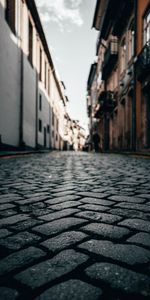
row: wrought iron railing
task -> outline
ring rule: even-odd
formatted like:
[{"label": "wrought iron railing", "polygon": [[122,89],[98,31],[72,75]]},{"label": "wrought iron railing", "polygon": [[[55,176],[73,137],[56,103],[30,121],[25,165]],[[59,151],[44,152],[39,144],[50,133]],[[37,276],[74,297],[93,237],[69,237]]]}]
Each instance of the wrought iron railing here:
[{"label": "wrought iron railing", "polygon": [[149,72],[149,76],[150,74],[150,39],[143,48],[139,55],[138,56],[138,57],[136,65],[137,78],[140,80],[141,80],[147,76]]},{"label": "wrought iron railing", "polygon": [[104,58],[102,72],[102,78],[104,81],[109,74],[113,68],[118,56],[118,39],[115,37],[113,37],[109,43],[108,47],[104,55]]}]

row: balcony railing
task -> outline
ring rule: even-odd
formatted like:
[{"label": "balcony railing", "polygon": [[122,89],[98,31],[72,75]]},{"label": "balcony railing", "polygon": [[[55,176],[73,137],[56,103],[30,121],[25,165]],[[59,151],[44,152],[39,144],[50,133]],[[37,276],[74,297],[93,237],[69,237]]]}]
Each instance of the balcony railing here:
[{"label": "balcony railing", "polygon": [[138,54],[138,58],[136,64],[136,69],[137,79],[142,82],[149,74],[150,76],[150,39],[143,48],[139,55]]},{"label": "balcony railing", "polygon": [[118,56],[118,42],[117,37],[113,37],[109,43],[109,44],[104,56],[104,60],[102,68],[102,80],[106,80],[108,76],[111,72],[117,60]]},{"label": "balcony railing", "polygon": [[107,113],[111,113],[113,111],[117,104],[117,101],[115,96],[113,92],[109,91],[104,91],[100,94],[99,101],[99,109],[96,111],[95,118],[100,118],[103,114],[109,112]]}]

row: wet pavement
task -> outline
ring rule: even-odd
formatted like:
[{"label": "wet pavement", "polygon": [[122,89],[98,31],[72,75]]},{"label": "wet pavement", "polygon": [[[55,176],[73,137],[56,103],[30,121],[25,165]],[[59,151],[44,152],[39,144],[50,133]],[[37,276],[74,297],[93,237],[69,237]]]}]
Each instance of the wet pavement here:
[{"label": "wet pavement", "polygon": [[0,300],[26,299],[47,300],[95,300],[150,299],[150,159],[112,154],[79,153],[71,152],[52,152],[48,154],[39,154],[20,157],[0,158],[0,277]]}]

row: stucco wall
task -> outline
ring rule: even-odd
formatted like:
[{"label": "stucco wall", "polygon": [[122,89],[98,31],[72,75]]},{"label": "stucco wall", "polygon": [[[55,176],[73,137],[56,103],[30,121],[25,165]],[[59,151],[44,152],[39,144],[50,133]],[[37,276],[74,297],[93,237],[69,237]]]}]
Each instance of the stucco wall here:
[{"label": "stucco wall", "polygon": [[0,133],[2,142],[9,145],[18,146],[19,142],[19,122],[20,100],[20,50],[17,45],[17,40],[11,31],[4,18],[3,8],[0,4],[0,53],[0,111]]},{"label": "stucco wall", "polygon": [[36,115],[36,72],[31,66],[31,65],[25,55],[24,57],[24,76],[23,101],[23,140],[27,146],[34,147],[35,147],[35,133]]}]

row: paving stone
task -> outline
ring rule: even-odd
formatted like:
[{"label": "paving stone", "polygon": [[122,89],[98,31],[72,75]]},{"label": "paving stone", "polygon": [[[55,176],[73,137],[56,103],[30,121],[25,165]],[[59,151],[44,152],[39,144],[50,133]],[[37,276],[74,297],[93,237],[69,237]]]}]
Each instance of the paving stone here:
[{"label": "paving stone", "polygon": [[45,256],[45,252],[35,247],[29,247],[29,248],[21,250],[12,254],[11,254],[0,261],[0,275],[3,275],[9,272],[13,271],[17,269],[28,265],[29,264],[42,257]]},{"label": "paving stone", "polygon": [[92,279],[101,280],[108,284],[113,289],[117,289],[123,292],[128,293],[134,293],[145,296],[149,296],[150,294],[150,279],[148,276],[134,272],[114,264],[106,263],[96,263],[86,269],[85,271],[88,276]]},{"label": "paving stone", "polygon": [[[32,198],[38,198],[43,197],[41,198],[46,197],[50,197],[51,199],[51,196],[49,192],[43,192],[45,191],[41,192],[41,188],[40,191],[40,192],[26,194],[25,197],[27,198],[31,198],[32,195]],[[37,191],[37,188],[36,189]]]},{"label": "paving stone", "polygon": [[[92,290],[99,286],[106,292],[100,297],[111,300],[140,299],[149,299],[139,290],[138,279],[129,271],[145,277],[150,272],[149,243],[149,233],[141,228],[148,228],[144,222],[136,224],[136,228],[132,228],[135,224],[129,226],[117,225],[123,220],[138,219],[150,222],[150,176],[149,171],[150,161],[121,155],[66,152],[59,152],[55,151],[50,153],[12,159],[0,160],[1,173],[0,178],[1,183],[0,192],[0,210],[3,217],[0,233],[1,239],[5,240],[26,231],[43,238],[39,241],[31,241],[32,247],[38,251],[35,259],[32,250],[29,254],[29,244],[24,244],[24,250],[7,249],[2,246],[2,259],[0,263],[0,273],[3,277],[1,283],[6,287],[19,290],[19,299],[27,297],[36,298],[40,292],[43,297],[47,289],[51,291],[48,300],[55,296],[55,288],[63,289],[68,296],[67,289],[79,291],[78,295],[84,295],[86,288],[82,288],[78,280],[77,288],[70,287],[71,283],[70,279],[87,281],[82,284],[94,284]],[[77,270],[73,269],[72,273],[64,273],[66,264],[70,264],[68,272],[72,271],[72,255],[66,254],[65,260],[59,260],[59,270],[64,274],[51,280],[51,274],[46,277],[44,270],[41,276],[37,270],[37,280],[44,275],[44,285],[40,281],[40,286],[32,294],[29,284],[24,281],[17,282],[14,276],[21,272],[25,272],[36,265],[38,271],[37,265],[53,260],[57,252],[71,251],[77,251],[78,256],[88,254],[88,259],[83,266],[79,264]],[[94,262],[108,263],[112,281],[112,286],[101,265],[102,271],[99,275],[107,278],[95,281],[84,273],[86,267],[96,263]],[[89,238],[96,239],[94,246],[90,247],[86,245],[86,249],[80,247],[88,241],[92,242]],[[58,274],[58,263],[53,261],[53,269]],[[123,282],[119,283],[115,277],[118,271]],[[110,264],[114,266],[118,264],[120,269],[116,271],[111,268]],[[127,284],[134,290],[125,291],[128,280],[132,283]],[[52,204],[61,209],[55,211],[51,209]],[[91,224],[89,231],[80,228]],[[16,210],[15,220],[9,217]],[[33,278],[28,275],[26,280],[34,282]],[[34,228],[43,226],[39,232]],[[18,215],[25,216],[25,220],[21,217],[18,221]],[[117,219],[112,225],[112,217]],[[90,294],[91,288],[86,296],[86,300]],[[60,298],[58,291],[58,298],[56,292],[56,300]],[[64,280],[69,282],[65,287]],[[103,219],[98,219],[100,215],[103,215]],[[119,230],[126,230],[126,234],[122,232]],[[72,200],[75,205],[71,208]],[[114,200],[108,199],[115,196]],[[74,297],[79,298],[74,292]],[[97,298],[94,293],[93,299]]]},{"label": "paving stone", "polygon": [[64,250],[57,255],[51,259],[45,261],[35,265],[16,275],[15,278],[20,282],[24,284],[25,284],[33,289],[41,286],[72,271],[77,267],[88,260],[88,256],[80,253],[78,253],[73,250]]},{"label": "paving stone", "polygon": [[[146,189],[146,190],[143,188],[140,189],[141,188],[136,189],[136,193],[139,198],[141,196],[138,196],[144,194],[144,197],[145,195],[150,194],[150,189]],[[146,191],[146,194],[145,193]]]},{"label": "paving stone", "polygon": [[51,204],[51,205],[64,202],[68,201],[72,201],[80,199],[80,197],[79,196],[71,195],[68,195],[60,197],[56,198],[53,198],[49,200],[45,201],[45,203]]},{"label": "paving stone", "polygon": [[80,204],[80,209],[85,210],[89,210],[93,211],[104,212],[111,209],[109,208],[111,207],[101,206],[103,205],[89,204],[82,204],[81,206]]},{"label": "paving stone", "polygon": [[53,211],[49,208],[48,209],[44,208],[42,209],[33,209],[31,214],[35,217],[36,217],[48,214]]},{"label": "paving stone", "polygon": [[20,195],[16,194],[8,194],[4,195],[0,195],[0,202],[1,204],[10,203],[16,200],[20,200],[23,199]]},{"label": "paving stone", "polygon": [[79,203],[81,202],[73,201],[69,201],[61,203],[55,205],[51,205],[50,207],[53,211],[54,210],[58,211],[66,208],[76,207],[81,204]]},{"label": "paving stone", "polygon": [[79,280],[68,280],[67,282],[61,283],[45,291],[45,292],[35,299],[36,300],[45,300],[49,299],[54,300],[58,299],[61,300],[71,300],[69,299],[76,300],[97,300],[101,299],[102,291],[100,288],[95,287],[90,284],[83,282]]},{"label": "paving stone", "polygon": [[68,195],[72,195],[76,192],[73,190],[67,190],[59,192],[55,192],[55,190],[53,190],[52,196],[57,197],[59,197]]},{"label": "paving stone", "polygon": [[121,239],[127,236],[130,232],[128,229],[113,225],[101,223],[92,223],[90,224],[80,228],[80,230],[82,230],[91,234],[96,234],[104,238],[115,239]]},{"label": "paving stone", "polygon": [[97,199],[94,198],[86,197],[79,200],[79,201],[83,203],[100,205],[103,206],[101,205],[106,206],[113,206],[111,205],[115,204],[115,202],[103,199],[99,199],[95,198]]},{"label": "paving stone", "polygon": [[94,212],[90,211],[86,211],[84,212],[80,212],[75,215],[76,216],[86,218],[90,220],[95,220],[101,222],[112,224],[116,222],[121,220],[122,218],[116,215],[109,214],[103,213]]},{"label": "paving stone", "polygon": [[[47,210],[45,209],[47,209],[47,205],[43,202],[37,202],[39,203],[34,203],[26,205],[22,205],[19,207],[20,211],[24,213],[25,211],[25,213],[28,212],[33,212],[38,209],[40,211],[43,209]],[[50,212],[50,209],[49,210]]]},{"label": "paving stone", "polygon": [[22,205],[34,203],[46,200],[51,197],[47,196],[39,196],[41,197],[37,197],[31,198],[33,197],[23,200],[16,200],[15,202],[18,204]]},{"label": "paving stone", "polygon": [[11,234],[11,232],[6,229],[0,229],[0,238],[6,237],[7,236]]},{"label": "paving stone", "polygon": [[32,233],[26,232],[22,232],[15,235],[9,236],[11,237],[7,237],[4,239],[0,239],[0,246],[2,246],[9,249],[16,250],[17,250],[29,244],[33,243],[37,241],[40,241],[41,239],[40,237]]},{"label": "paving stone", "polygon": [[63,218],[58,221],[58,220],[53,221],[39,226],[33,227],[35,228],[31,229],[37,232],[41,232],[39,233],[46,235],[50,235],[55,234],[64,230],[66,230],[72,227],[83,224],[85,221],[86,223],[85,219],[82,219],[71,217],[67,218]]},{"label": "paving stone", "polygon": [[122,208],[111,208],[110,210],[109,208],[109,213],[111,213],[117,215],[124,216],[128,218],[139,218],[145,220],[150,220],[150,213],[142,212],[137,210]]},{"label": "paving stone", "polygon": [[113,244],[112,242],[108,241],[91,240],[81,244],[78,246],[79,248],[88,250],[88,251],[102,256],[108,258],[110,258],[116,261],[124,262],[130,265],[143,264],[150,262],[150,251],[135,245],[119,244]]},{"label": "paving stone", "polygon": [[142,231],[150,232],[150,222],[144,220],[133,218],[135,219],[127,219],[123,221],[122,221],[117,225],[126,226],[132,229],[136,229]]},{"label": "paving stone", "polygon": [[77,231],[70,231],[63,233],[55,237],[51,238],[47,240],[40,244],[46,247],[48,249],[53,252],[64,249],[65,248],[75,244],[78,242],[82,241],[83,239],[87,237],[87,235],[85,233]]},{"label": "paving stone", "polygon": [[118,195],[118,196],[116,195],[114,196],[112,196],[108,197],[108,199],[121,202],[125,202],[138,203],[142,203],[146,200],[137,197],[127,196]]},{"label": "paving stone", "polygon": [[141,232],[139,233],[138,233],[134,235],[128,239],[127,238],[127,242],[139,244],[141,245],[150,247],[150,234]]},{"label": "paving stone", "polygon": [[[0,204],[0,211],[1,211],[8,209],[13,208],[16,206],[13,204],[8,203],[8,204]],[[1,203],[1,200],[0,202]]]},{"label": "paving stone", "polygon": [[1,218],[7,217],[17,214],[17,211],[16,211],[12,209],[8,209],[10,210],[6,210],[0,211],[0,214]]},{"label": "paving stone", "polygon": [[27,220],[20,222],[17,223],[10,226],[10,230],[11,229],[18,231],[23,231],[30,228],[36,226],[34,225],[38,225],[44,222],[41,221],[43,220],[32,219],[34,218],[28,218]]},{"label": "paving stone", "polygon": [[[106,192],[108,192],[108,188],[104,187],[100,188],[95,188],[90,191],[93,193],[100,193],[100,194],[104,192],[108,193]],[[109,193],[111,191],[110,187],[109,189]],[[114,189],[113,188],[113,190],[114,190]]]},{"label": "paving stone", "polygon": [[60,218],[69,216],[78,212],[79,212],[79,209],[73,208],[69,209],[65,209],[61,211],[57,212],[52,212],[48,214],[44,215],[38,218],[44,221],[52,221]]},{"label": "paving stone", "polygon": [[150,212],[150,206],[145,204],[134,204],[122,202],[117,204],[112,208],[120,207],[118,208],[125,208],[129,209],[138,210],[145,212]]},{"label": "paving stone", "polygon": [[78,194],[82,196],[84,196],[96,198],[100,198],[101,199],[106,197],[110,194],[106,193],[102,193],[88,192],[79,192]]},{"label": "paving stone", "polygon": [[0,287],[0,299],[3,300],[14,300],[18,298],[19,294],[17,291],[18,290],[7,288],[9,287]]},{"label": "paving stone", "polygon": [[147,191],[147,193],[139,194],[136,196],[139,197],[146,199],[150,199],[150,191]]},{"label": "paving stone", "polygon": [[0,226],[9,225],[16,223],[20,221],[25,220],[29,218],[30,217],[24,214],[19,214],[17,215],[12,216],[5,218],[1,219],[0,222]]},{"label": "paving stone", "polygon": [[55,193],[64,192],[67,191],[65,192],[69,191],[68,192],[75,190],[76,186],[77,185],[66,185],[62,186],[57,187],[59,188],[56,187],[53,191]]}]

